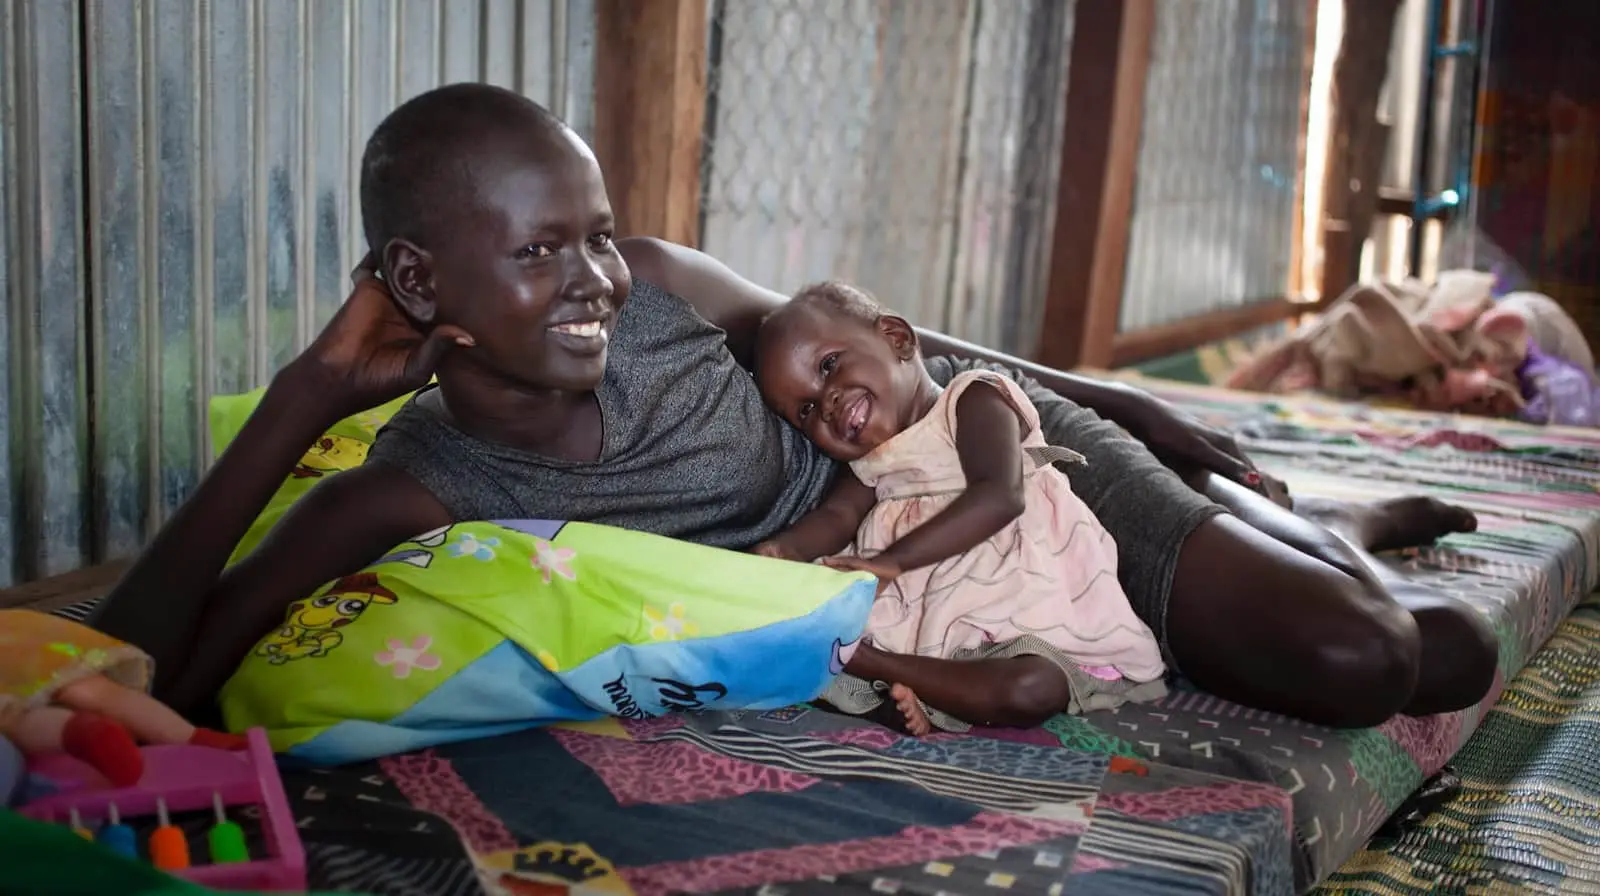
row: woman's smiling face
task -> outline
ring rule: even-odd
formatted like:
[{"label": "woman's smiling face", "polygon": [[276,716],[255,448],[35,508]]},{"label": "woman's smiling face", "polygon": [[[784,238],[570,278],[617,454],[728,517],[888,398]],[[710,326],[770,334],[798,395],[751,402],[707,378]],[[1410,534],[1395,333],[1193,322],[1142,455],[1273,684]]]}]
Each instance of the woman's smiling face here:
[{"label": "woman's smiling face", "polygon": [[457,219],[461,226],[435,257],[434,273],[440,319],[463,327],[474,336],[480,349],[476,357],[510,378],[529,387],[582,391],[594,390],[604,375],[609,339],[632,285],[628,268],[612,243],[613,217],[600,172],[592,156],[575,143],[565,152],[548,152],[541,158],[511,152],[479,163],[473,207]]}]

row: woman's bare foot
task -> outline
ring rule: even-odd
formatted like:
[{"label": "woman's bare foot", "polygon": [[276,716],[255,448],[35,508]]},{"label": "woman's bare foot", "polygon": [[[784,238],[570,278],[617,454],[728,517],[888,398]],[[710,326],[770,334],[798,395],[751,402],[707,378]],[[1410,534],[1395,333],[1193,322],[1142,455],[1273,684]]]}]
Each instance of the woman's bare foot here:
[{"label": "woman's bare foot", "polygon": [[1372,553],[1430,544],[1446,534],[1474,531],[1477,527],[1476,517],[1470,510],[1426,496],[1409,496],[1365,504],[1353,504],[1309,497],[1296,498],[1294,510],[1297,514],[1325,526]]},{"label": "woman's bare foot", "polygon": [[932,732],[932,725],[915,693],[907,686],[898,683],[891,686],[890,695],[905,718],[906,730],[913,736],[924,736]]}]

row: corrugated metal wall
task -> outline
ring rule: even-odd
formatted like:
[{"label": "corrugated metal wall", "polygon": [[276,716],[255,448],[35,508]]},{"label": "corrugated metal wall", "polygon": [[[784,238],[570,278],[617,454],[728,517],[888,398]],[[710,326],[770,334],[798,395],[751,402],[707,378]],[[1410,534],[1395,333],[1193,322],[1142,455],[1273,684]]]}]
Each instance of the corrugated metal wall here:
[{"label": "corrugated metal wall", "polygon": [[1284,296],[1290,284],[1299,139],[1306,123],[1300,100],[1308,6],[1305,0],[1159,0],[1144,103],[1144,115],[1120,325],[1124,333],[1204,313]]},{"label": "corrugated metal wall", "polygon": [[586,135],[592,118],[593,9],[587,0],[0,0],[0,275],[0,338],[8,363],[8,388],[0,392],[0,445],[8,454],[0,481],[0,585],[131,553],[195,482],[209,457],[205,409],[211,395],[253,389],[304,345],[338,305],[362,244],[355,188],[362,143],[384,114],[405,99],[440,83],[477,79],[514,88],[548,105]]},{"label": "corrugated metal wall", "polygon": [[[1060,0],[921,0],[911,4],[872,0],[724,0],[713,7],[711,88],[704,183],[702,246],[747,276],[783,292],[824,277],[852,279],[919,323],[1012,352],[1031,353],[1042,318],[1074,5]],[[1305,116],[1300,103],[1308,4],[1303,0],[1158,0],[1120,326],[1125,332],[1286,294],[1290,284],[1299,147]]]},{"label": "corrugated metal wall", "polygon": [[701,247],[764,286],[789,292],[814,279],[841,278],[856,282],[917,323],[1011,351],[1031,352],[1042,317],[1074,4],[1060,0],[920,0],[906,4],[862,0],[724,0],[714,3]]}]

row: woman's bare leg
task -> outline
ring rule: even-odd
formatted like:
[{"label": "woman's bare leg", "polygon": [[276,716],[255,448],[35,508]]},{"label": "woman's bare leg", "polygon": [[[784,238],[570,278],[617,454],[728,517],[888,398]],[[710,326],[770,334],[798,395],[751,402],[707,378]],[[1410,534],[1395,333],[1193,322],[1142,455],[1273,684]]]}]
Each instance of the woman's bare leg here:
[{"label": "woman's bare leg", "polygon": [[1419,628],[1421,650],[1417,688],[1406,715],[1422,715],[1450,711],[1477,703],[1492,684],[1494,667],[1498,660],[1498,641],[1486,620],[1478,612],[1438,590],[1412,580],[1368,553],[1429,544],[1446,534],[1474,531],[1478,523],[1470,510],[1425,496],[1409,496],[1366,504],[1355,504],[1305,497],[1297,499],[1293,513],[1253,497],[1244,489],[1213,476],[1206,493],[1256,528],[1359,579],[1370,590],[1385,592],[1412,615]]},{"label": "woman's bare leg", "polygon": [[[1469,530],[1476,524],[1469,512],[1429,499],[1408,499],[1358,507],[1296,498],[1295,513],[1218,476],[1188,477],[1191,484],[1235,513],[1203,523],[1183,545],[1169,600],[1166,630],[1178,666],[1203,688],[1236,702],[1338,727],[1369,727],[1399,713],[1422,715],[1464,708],[1479,701],[1491,685],[1499,652],[1494,634],[1481,615],[1445,594],[1410,581],[1379,564],[1363,548],[1387,548],[1429,542],[1448,532]],[[1320,525],[1296,513],[1325,518],[1334,528]]]}]

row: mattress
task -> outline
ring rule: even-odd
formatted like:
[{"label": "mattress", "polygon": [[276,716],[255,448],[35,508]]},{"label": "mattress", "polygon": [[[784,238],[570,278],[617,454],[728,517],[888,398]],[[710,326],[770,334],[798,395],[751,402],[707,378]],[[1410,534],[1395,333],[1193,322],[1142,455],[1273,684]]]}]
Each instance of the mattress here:
[{"label": "mattress", "polygon": [[1600,431],[1529,427],[1505,421],[1403,412],[1310,399],[1286,400],[1191,385],[1146,380],[1139,385],[1234,433],[1263,469],[1288,481],[1294,493],[1357,500],[1423,493],[1469,507],[1479,515],[1479,531],[1449,537],[1433,546],[1386,559],[1415,577],[1465,601],[1488,617],[1500,642],[1500,675],[1483,705],[1459,713],[1423,718],[1396,717],[1378,728],[1348,731],[1325,729],[1227,703],[1189,688],[1154,706],[1125,708],[1116,714],[1052,721],[1063,745],[1084,748],[1111,734],[1119,744],[1163,763],[1279,785],[1294,798],[1296,883],[1301,888],[1324,878],[1353,854],[1411,791],[1460,749],[1504,686],[1596,583],[1600,529]]},{"label": "mattress", "polygon": [[1462,779],[1462,791],[1401,836],[1378,838],[1339,869],[1318,889],[1321,896],[1426,896],[1440,892],[1543,894],[1600,892],[1600,734],[1600,592],[1585,600],[1509,685],[1481,727],[1450,763]]},{"label": "mattress", "polygon": [[551,884],[593,893],[734,892],[764,893],[1022,892],[1291,894],[1323,879],[1355,852],[1410,791],[1461,748],[1501,689],[1596,582],[1600,524],[1600,433],[1386,411],[1302,399],[1286,400],[1162,382],[1144,385],[1205,419],[1234,430],[1264,469],[1286,480],[1297,493],[1359,500],[1422,492],[1466,505],[1480,514],[1480,529],[1389,560],[1485,613],[1500,638],[1501,676],[1483,706],[1447,716],[1395,719],[1375,729],[1334,731],[1227,703],[1180,683],[1158,704],[1054,720],[1032,731],[985,730],[916,740],[808,706],[756,713],[709,713],[642,722],[610,720],[459,744],[355,767],[284,773],[310,856],[314,886],[388,893],[550,892]]}]

